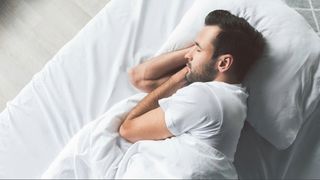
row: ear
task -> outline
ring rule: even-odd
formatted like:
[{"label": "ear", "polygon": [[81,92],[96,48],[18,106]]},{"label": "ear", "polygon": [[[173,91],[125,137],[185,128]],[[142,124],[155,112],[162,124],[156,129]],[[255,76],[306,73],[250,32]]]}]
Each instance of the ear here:
[{"label": "ear", "polygon": [[219,72],[224,72],[230,69],[231,65],[233,64],[233,60],[234,60],[232,55],[230,54],[225,54],[220,56],[219,56],[217,64],[217,68]]}]

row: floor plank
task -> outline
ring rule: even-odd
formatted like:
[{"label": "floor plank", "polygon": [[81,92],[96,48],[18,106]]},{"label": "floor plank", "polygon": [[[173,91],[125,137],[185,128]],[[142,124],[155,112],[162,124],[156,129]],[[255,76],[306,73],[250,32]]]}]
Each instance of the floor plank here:
[{"label": "floor plank", "polygon": [[18,93],[31,79],[34,74],[41,70],[41,69],[63,45],[73,38],[75,34],[107,4],[110,0],[0,0],[0,112],[5,108],[6,102],[14,98]]}]

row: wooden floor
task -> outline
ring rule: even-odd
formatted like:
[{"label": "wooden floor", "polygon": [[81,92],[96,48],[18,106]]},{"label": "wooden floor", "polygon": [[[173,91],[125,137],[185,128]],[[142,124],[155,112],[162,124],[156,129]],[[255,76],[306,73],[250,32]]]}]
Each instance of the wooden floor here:
[{"label": "wooden floor", "polygon": [[18,93],[31,79],[34,74],[38,72],[53,55],[67,42],[93,17],[107,4],[109,0],[0,0],[0,112],[5,108],[6,102],[14,98]]}]

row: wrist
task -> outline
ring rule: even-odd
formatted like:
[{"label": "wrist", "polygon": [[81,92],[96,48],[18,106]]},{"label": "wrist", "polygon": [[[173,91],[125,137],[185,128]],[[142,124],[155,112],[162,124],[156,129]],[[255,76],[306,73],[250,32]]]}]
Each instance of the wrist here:
[{"label": "wrist", "polygon": [[182,87],[188,84],[188,81],[186,79],[186,74],[188,73],[188,69],[185,67],[172,76],[172,78],[174,82]]}]

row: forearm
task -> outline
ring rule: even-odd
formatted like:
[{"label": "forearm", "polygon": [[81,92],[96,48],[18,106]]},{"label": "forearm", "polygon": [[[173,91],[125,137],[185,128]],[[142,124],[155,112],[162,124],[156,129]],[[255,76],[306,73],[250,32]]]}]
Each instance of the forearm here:
[{"label": "forearm", "polygon": [[158,100],[172,95],[174,93],[179,89],[187,85],[187,81],[185,80],[185,76],[187,72],[187,68],[184,68],[175,74],[167,81],[150,93],[144,98],[130,111],[125,119],[119,128],[119,133],[121,137],[133,143],[140,140],[158,140],[167,138],[174,136],[168,129],[165,122],[165,115],[161,108],[159,108]]},{"label": "forearm", "polygon": [[184,57],[186,53],[191,49],[189,48],[184,49],[164,54],[153,58],[129,70],[129,74],[132,84],[139,89],[146,92],[150,92],[163,83],[169,79],[171,75],[179,71],[186,65],[187,61]]},{"label": "forearm", "polygon": [[168,97],[175,93],[177,90],[187,85],[187,81],[185,80],[185,76],[187,72],[187,68],[184,68],[172,76],[167,81],[150,93],[131,110],[126,118],[126,120],[135,118],[145,113],[158,107],[159,107],[158,100],[163,98]]},{"label": "forearm", "polygon": [[[143,91],[149,93],[156,89],[158,87],[165,82],[169,80],[169,78],[175,73],[171,73],[156,80],[141,80],[137,82],[133,83],[134,86]],[[181,67],[180,71],[182,69]]]},{"label": "forearm", "polygon": [[186,48],[184,49],[164,54],[153,58],[141,65],[143,69],[145,66],[144,75],[144,79],[149,80],[155,80],[164,76],[171,73],[176,72],[181,69],[186,65],[187,61],[184,57],[185,55],[189,50],[190,49]]}]

